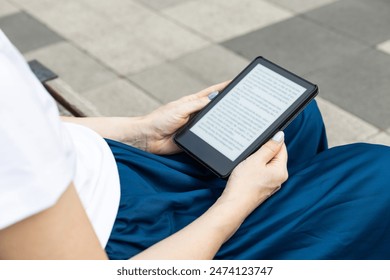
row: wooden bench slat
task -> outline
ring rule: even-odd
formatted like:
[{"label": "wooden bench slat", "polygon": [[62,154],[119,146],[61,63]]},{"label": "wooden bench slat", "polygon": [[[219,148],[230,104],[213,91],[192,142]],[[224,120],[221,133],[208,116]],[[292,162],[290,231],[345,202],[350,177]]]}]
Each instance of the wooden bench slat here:
[{"label": "wooden bench slat", "polygon": [[57,78],[57,79],[49,81],[44,83],[44,85],[47,90],[53,97],[60,104],[73,115],[77,117],[81,117],[92,116],[97,117],[102,115],[95,106],[76,92],[66,83],[62,79]]},{"label": "wooden bench slat", "polygon": [[33,60],[28,63],[32,71],[37,77],[41,82],[46,89],[57,102],[71,114],[76,117],[82,117],[93,116],[95,117],[103,115],[99,111],[93,104],[76,92],[66,83],[61,79],[52,71],[38,61],[37,60]]}]

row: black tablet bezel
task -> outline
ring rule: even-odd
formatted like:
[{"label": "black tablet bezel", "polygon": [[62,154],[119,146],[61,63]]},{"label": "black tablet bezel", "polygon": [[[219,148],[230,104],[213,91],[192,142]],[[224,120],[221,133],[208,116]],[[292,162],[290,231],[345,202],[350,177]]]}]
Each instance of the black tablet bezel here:
[{"label": "black tablet bezel", "polygon": [[[224,178],[229,176],[234,167],[258,149],[262,145],[266,142],[277,132],[285,128],[303,109],[318,93],[318,87],[315,85],[281,67],[262,57],[257,57],[223,90],[217,96],[217,97],[195,116],[178,132],[174,138],[175,143],[185,151],[220,177]],[[191,131],[190,128],[199,120],[214,106],[258,64],[260,64],[270,69],[292,81],[306,88],[306,91],[263,133],[239,156],[233,162]]]}]

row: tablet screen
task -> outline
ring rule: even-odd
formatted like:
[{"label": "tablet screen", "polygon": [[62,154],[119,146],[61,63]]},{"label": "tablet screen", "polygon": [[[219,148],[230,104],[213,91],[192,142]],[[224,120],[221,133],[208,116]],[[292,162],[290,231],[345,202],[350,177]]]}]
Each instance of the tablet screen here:
[{"label": "tablet screen", "polygon": [[260,64],[258,64],[236,85],[212,108],[194,125],[189,130],[225,156],[232,161],[236,160],[248,147],[300,97],[307,89]]}]

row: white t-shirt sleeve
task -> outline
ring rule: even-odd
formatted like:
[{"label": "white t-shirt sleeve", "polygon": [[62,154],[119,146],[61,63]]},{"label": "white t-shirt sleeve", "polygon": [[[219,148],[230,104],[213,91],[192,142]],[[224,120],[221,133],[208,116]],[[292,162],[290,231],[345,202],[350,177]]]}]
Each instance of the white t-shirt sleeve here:
[{"label": "white t-shirt sleeve", "polygon": [[72,181],[75,170],[75,157],[72,140],[63,127],[58,115],[58,111],[55,103],[31,72],[21,56],[0,30],[0,195],[0,229],[5,228],[34,214],[53,206]]}]

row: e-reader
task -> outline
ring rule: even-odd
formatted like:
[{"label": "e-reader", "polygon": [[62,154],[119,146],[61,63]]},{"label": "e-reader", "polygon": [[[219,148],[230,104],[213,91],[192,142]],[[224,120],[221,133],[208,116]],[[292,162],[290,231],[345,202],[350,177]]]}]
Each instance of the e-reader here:
[{"label": "e-reader", "polygon": [[273,136],[277,132],[284,129],[304,108],[318,93],[317,86],[268,60],[262,57],[257,57],[235,78],[203,109],[197,114],[173,137],[176,144],[193,157],[220,177],[224,178],[229,176],[233,169],[243,160],[253,153]]}]

